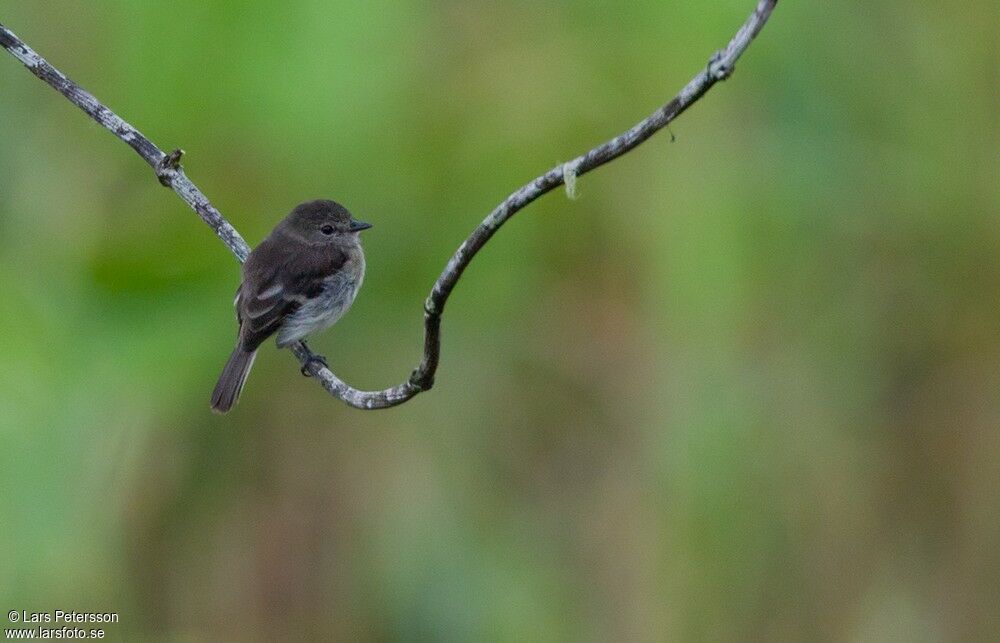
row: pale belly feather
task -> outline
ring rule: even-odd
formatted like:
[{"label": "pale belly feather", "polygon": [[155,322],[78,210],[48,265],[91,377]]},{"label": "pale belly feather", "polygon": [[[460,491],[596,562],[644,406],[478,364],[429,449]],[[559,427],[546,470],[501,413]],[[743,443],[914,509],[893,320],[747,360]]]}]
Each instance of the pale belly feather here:
[{"label": "pale belly feather", "polygon": [[306,301],[297,311],[287,317],[277,334],[276,342],[280,347],[284,347],[302,339],[311,334],[325,329],[337,322],[347,311],[352,304],[362,283],[364,275],[364,257],[359,260],[350,261],[339,271],[325,280],[323,290],[315,297]]}]

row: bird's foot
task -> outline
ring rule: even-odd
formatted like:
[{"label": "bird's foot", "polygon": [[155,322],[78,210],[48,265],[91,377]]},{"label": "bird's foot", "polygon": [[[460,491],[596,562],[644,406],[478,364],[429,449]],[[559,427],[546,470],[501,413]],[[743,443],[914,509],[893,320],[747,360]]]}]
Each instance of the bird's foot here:
[{"label": "bird's foot", "polygon": [[303,341],[303,345],[309,353],[309,356],[305,364],[301,368],[302,375],[308,377],[310,376],[310,368],[315,362],[326,368],[330,368],[326,360],[325,356],[312,352],[307,345]]},{"label": "bird's foot", "polygon": [[316,354],[312,354],[301,368],[302,375],[307,377],[311,376],[310,369],[315,362],[325,368],[330,368],[324,356]]}]

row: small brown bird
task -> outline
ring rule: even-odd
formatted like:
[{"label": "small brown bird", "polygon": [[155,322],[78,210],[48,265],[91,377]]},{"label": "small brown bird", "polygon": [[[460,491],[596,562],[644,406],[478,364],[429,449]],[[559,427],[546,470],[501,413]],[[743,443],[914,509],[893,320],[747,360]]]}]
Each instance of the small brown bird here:
[{"label": "small brown bird", "polygon": [[239,327],[237,344],[221,374],[211,399],[212,410],[218,413],[227,413],[238,400],[260,345],[275,333],[278,347],[286,347],[314,332],[327,328],[339,320],[352,304],[362,283],[365,270],[365,260],[359,237],[360,231],[370,228],[371,224],[356,220],[342,205],[330,200],[317,200],[300,204],[278,224],[266,239],[250,253],[242,268],[242,282],[236,294],[235,305]]}]

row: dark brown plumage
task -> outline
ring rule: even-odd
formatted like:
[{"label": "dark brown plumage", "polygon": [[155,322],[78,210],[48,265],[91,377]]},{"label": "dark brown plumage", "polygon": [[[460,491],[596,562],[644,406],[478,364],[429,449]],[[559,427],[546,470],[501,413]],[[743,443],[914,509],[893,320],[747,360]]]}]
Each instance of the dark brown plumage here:
[{"label": "dark brown plumage", "polygon": [[272,335],[276,335],[277,345],[284,347],[302,339],[309,334],[332,325],[349,309],[363,280],[365,263],[358,232],[372,226],[353,218],[347,209],[333,201],[319,200],[299,204],[249,256],[243,266],[243,280],[237,292],[235,304],[239,329],[237,344],[220,377],[212,396],[212,410],[224,414],[237,402],[259,346]]}]

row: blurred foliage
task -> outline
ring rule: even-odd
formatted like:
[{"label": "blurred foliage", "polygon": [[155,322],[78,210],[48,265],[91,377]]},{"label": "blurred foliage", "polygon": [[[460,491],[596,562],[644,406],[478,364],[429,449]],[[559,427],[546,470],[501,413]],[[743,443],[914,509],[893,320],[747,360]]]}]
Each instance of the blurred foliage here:
[{"label": "blurred foliage", "polygon": [[[1000,306],[1000,205],[996,2],[884,1],[864,4],[785,2],[727,81],[665,132],[623,159],[581,179],[579,201],[554,192],[517,216],[477,258],[456,290],[444,319],[443,362],[435,389],[396,409],[368,414],[349,409],[303,378],[289,354],[264,349],[239,407],[222,419],[208,412],[208,396],[233,342],[237,264],[207,228],[130,151],[5,55],[0,66],[0,357],[0,607],[119,611],[123,621],[109,632],[154,640],[268,640],[379,638],[455,640],[986,640],[1000,630]],[[628,127],[673,95],[741,23],[753,2],[416,2],[147,2],[62,0],[6,3],[0,21],[164,148],[184,147],[189,175],[253,244],[299,200],[333,197],[376,226],[366,237],[370,273],[352,313],[313,345],[356,386],[378,388],[402,381],[420,356],[422,300],[453,249],[496,203],[526,180]]]}]

